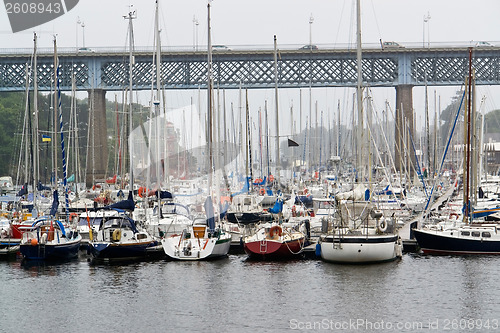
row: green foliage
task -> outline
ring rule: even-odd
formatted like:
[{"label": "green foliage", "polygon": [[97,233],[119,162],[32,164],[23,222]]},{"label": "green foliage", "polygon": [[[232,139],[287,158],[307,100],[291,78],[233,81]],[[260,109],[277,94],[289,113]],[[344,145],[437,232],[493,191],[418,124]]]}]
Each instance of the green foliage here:
[{"label": "green foliage", "polygon": [[485,124],[487,124],[486,129],[486,133],[500,133],[500,110],[494,110],[492,111],[491,111],[485,115]]},{"label": "green foliage", "polygon": [[14,156],[15,154],[14,147],[18,138],[19,129],[22,129],[22,123],[24,112],[24,102],[22,94],[10,92],[0,93],[0,117],[3,121],[0,121],[0,175],[12,175]]}]

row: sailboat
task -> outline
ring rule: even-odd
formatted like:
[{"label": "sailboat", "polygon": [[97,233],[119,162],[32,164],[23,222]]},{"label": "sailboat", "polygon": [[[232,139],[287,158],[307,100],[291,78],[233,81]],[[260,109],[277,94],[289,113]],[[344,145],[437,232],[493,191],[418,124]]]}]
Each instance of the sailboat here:
[{"label": "sailboat", "polygon": [[6,257],[10,255],[14,255],[19,251],[20,247],[20,243],[22,235],[19,233],[15,237],[15,230],[13,225],[11,221],[6,217],[0,215],[0,257]]},{"label": "sailboat", "polygon": [[[402,256],[402,243],[395,229],[393,220],[384,218],[383,213],[371,200],[371,191],[360,183],[352,191],[335,194],[335,214],[331,223],[332,227],[318,239],[317,249],[322,259],[329,262],[342,263],[376,263],[390,261]],[[357,73],[358,79],[357,86],[358,132],[357,145],[358,143],[357,163],[363,177],[363,153],[361,148],[365,146],[363,132],[362,86],[361,21],[360,0],[357,0]]]},{"label": "sailboat", "polygon": [[[47,260],[64,259],[69,259],[77,257],[81,241],[81,236],[72,230],[68,232],[62,222],[56,219],[59,205],[59,197],[56,183],[53,193],[53,200],[50,212],[50,216],[36,218],[33,224],[23,234],[20,246],[20,251],[25,259]],[[60,126],[64,184],[65,186],[64,191],[66,199],[66,203],[68,202],[66,176],[66,167],[64,142],[59,84],[59,67],[57,55],[56,39],[54,37],[54,66],[56,85],[58,90],[54,97],[57,101],[54,108],[55,113],[54,120],[60,118]],[[57,155],[54,150],[54,178],[57,179]],[[54,121],[54,134],[57,126]],[[59,114],[56,113],[59,109]]]},{"label": "sailboat", "polygon": [[452,226],[446,227],[438,225],[429,225],[414,229],[413,232],[418,243],[423,253],[432,254],[500,254],[500,226],[498,223],[486,222],[485,219],[486,214],[484,210],[474,210],[472,204],[474,202],[473,197],[477,193],[475,192],[472,179],[473,175],[473,158],[471,139],[474,135],[474,128],[472,128],[474,111],[472,109],[473,90],[472,59],[472,47],[469,50],[469,73],[467,81],[467,103],[465,119],[466,119],[466,128],[464,140],[465,148],[465,167],[463,175],[463,208],[462,221]]},{"label": "sailboat", "polygon": [[209,194],[204,203],[206,218],[200,218],[194,219],[192,224],[186,227],[181,234],[172,235],[163,238],[161,242],[165,253],[170,259],[179,260],[197,260],[221,258],[227,256],[231,243],[231,235],[220,226],[216,228],[216,219],[220,220],[222,214],[215,214],[214,205],[211,194],[216,188],[212,185],[213,171],[213,154],[214,150],[212,141],[213,135],[213,102],[212,91],[213,87],[212,76],[212,52],[211,37],[210,14],[210,2],[208,2],[208,51],[207,72],[208,118],[207,123],[208,137],[208,155],[209,159],[208,168],[208,184]]},{"label": "sailboat", "polygon": [[[93,209],[107,211],[114,210],[119,214],[103,214],[97,231],[90,230],[90,239],[88,251],[97,259],[113,260],[118,259],[143,258],[153,254],[158,254],[158,241],[146,231],[140,228],[127,212],[132,212],[135,208],[135,203],[133,198],[134,184],[132,141],[131,136],[129,136],[130,146],[129,149],[130,158],[129,175],[129,193],[127,199],[101,208]],[[129,135],[132,133],[132,99],[133,95],[132,86],[133,42],[132,21],[136,16],[136,12],[131,10],[125,18],[129,19],[130,63],[129,78],[130,82],[129,119]],[[90,218],[87,214],[87,222]],[[90,222],[88,222],[91,229]]]},{"label": "sailboat", "polygon": [[[274,206],[268,209],[268,213],[272,213],[272,220],[269,222],[262,221],[251,233],[242,238],[244,251],[252,258],[263,259],[287,259],[301,255],[306,241],[305,235],[301,232],[283,225],[283,199],[281,196],[276,199]],[[278,102],[278,94],[277,53],[277,43],[276,36],[274,36],[274,61],[275,83],[276,128],[277,136],[277,161],[276,165],[277,177],[277,183],[280,187],[280,162],[279,135]]]},{"label": "sailboat", "polygon": [[[92,225],[90,232],[90,240],[88,250],[94,258],[110,260],[117,259],[121,259],[144,258],[157,253],[157,249],[158,241],[150,235],[147,231],[140,228],[134,220],[127,215],[127,211],[133,211],[135,206],[131,190],[127,199],[105,207],[96,209],[106,212],[96,217],[99,221],[99,225],[97,230],[93,230]],[[90,226],[90,214],[86,213],[86,218]],[[108,212],[113,211],[113,213]]]},{"label": "sailboat", "polygon": [[61,221],[55,219],[59,202],[58,191],[54,189],[53,196],[53,201],[50,216],[44,216],[37,218],[31,226],[25,228],[20,245],[20,251],[25,259],[38,260],[64,260],[78,257],[78,253],[82,237],[75,231],[68,231]]}]

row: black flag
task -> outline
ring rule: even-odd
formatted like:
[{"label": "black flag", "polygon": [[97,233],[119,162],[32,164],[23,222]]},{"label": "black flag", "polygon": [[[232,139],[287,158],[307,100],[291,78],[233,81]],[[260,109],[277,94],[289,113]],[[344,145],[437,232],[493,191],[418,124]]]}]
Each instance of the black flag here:
[{"label": "black flag", "polygon": [[288,140],[288,147],[298,147],[299,145],[298,143],[293,140],[289,139]]}]

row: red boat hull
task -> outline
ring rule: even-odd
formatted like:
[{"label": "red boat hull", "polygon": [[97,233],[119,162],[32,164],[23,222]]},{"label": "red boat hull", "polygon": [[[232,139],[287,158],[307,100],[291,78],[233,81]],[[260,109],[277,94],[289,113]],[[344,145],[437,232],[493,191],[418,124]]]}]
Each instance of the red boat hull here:
[{"label": "red boat hull", "polygon": [[283,242],[272,240],[265,240],[248,242],[244,243],[244,250],[251,258],[262,259],[285,259],[292,258],[298,256],[302,253],[303,246],[305,239],[303,238],[299,238],[287,242]]}]

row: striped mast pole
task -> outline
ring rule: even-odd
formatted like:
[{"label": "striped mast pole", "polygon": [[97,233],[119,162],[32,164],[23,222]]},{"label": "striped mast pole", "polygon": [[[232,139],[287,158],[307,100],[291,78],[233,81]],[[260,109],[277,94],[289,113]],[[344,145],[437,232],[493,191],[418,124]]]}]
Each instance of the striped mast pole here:
[{"label": "striped mast pole", "polygon": [[[56,40],[54,37],[55,62],[55,74],[57,94],[57,106],[59,122],[59,126],[61,143],[62,158],[63,178],[63,182],[65,198],[65,203],[66,221],[70,222],[69,221],[69,201],[67,179],[67,167],[65,147],[63,129],[62,105],[60,85],[59,74],[60,69],[58,60],[57,55],[57,51]],[[55,174],[56,186],[57,189],[57,170]],[[55,166],[57,166],[57,162],[55,162]],[[56,157],[55,161],[58,159]]]}]

